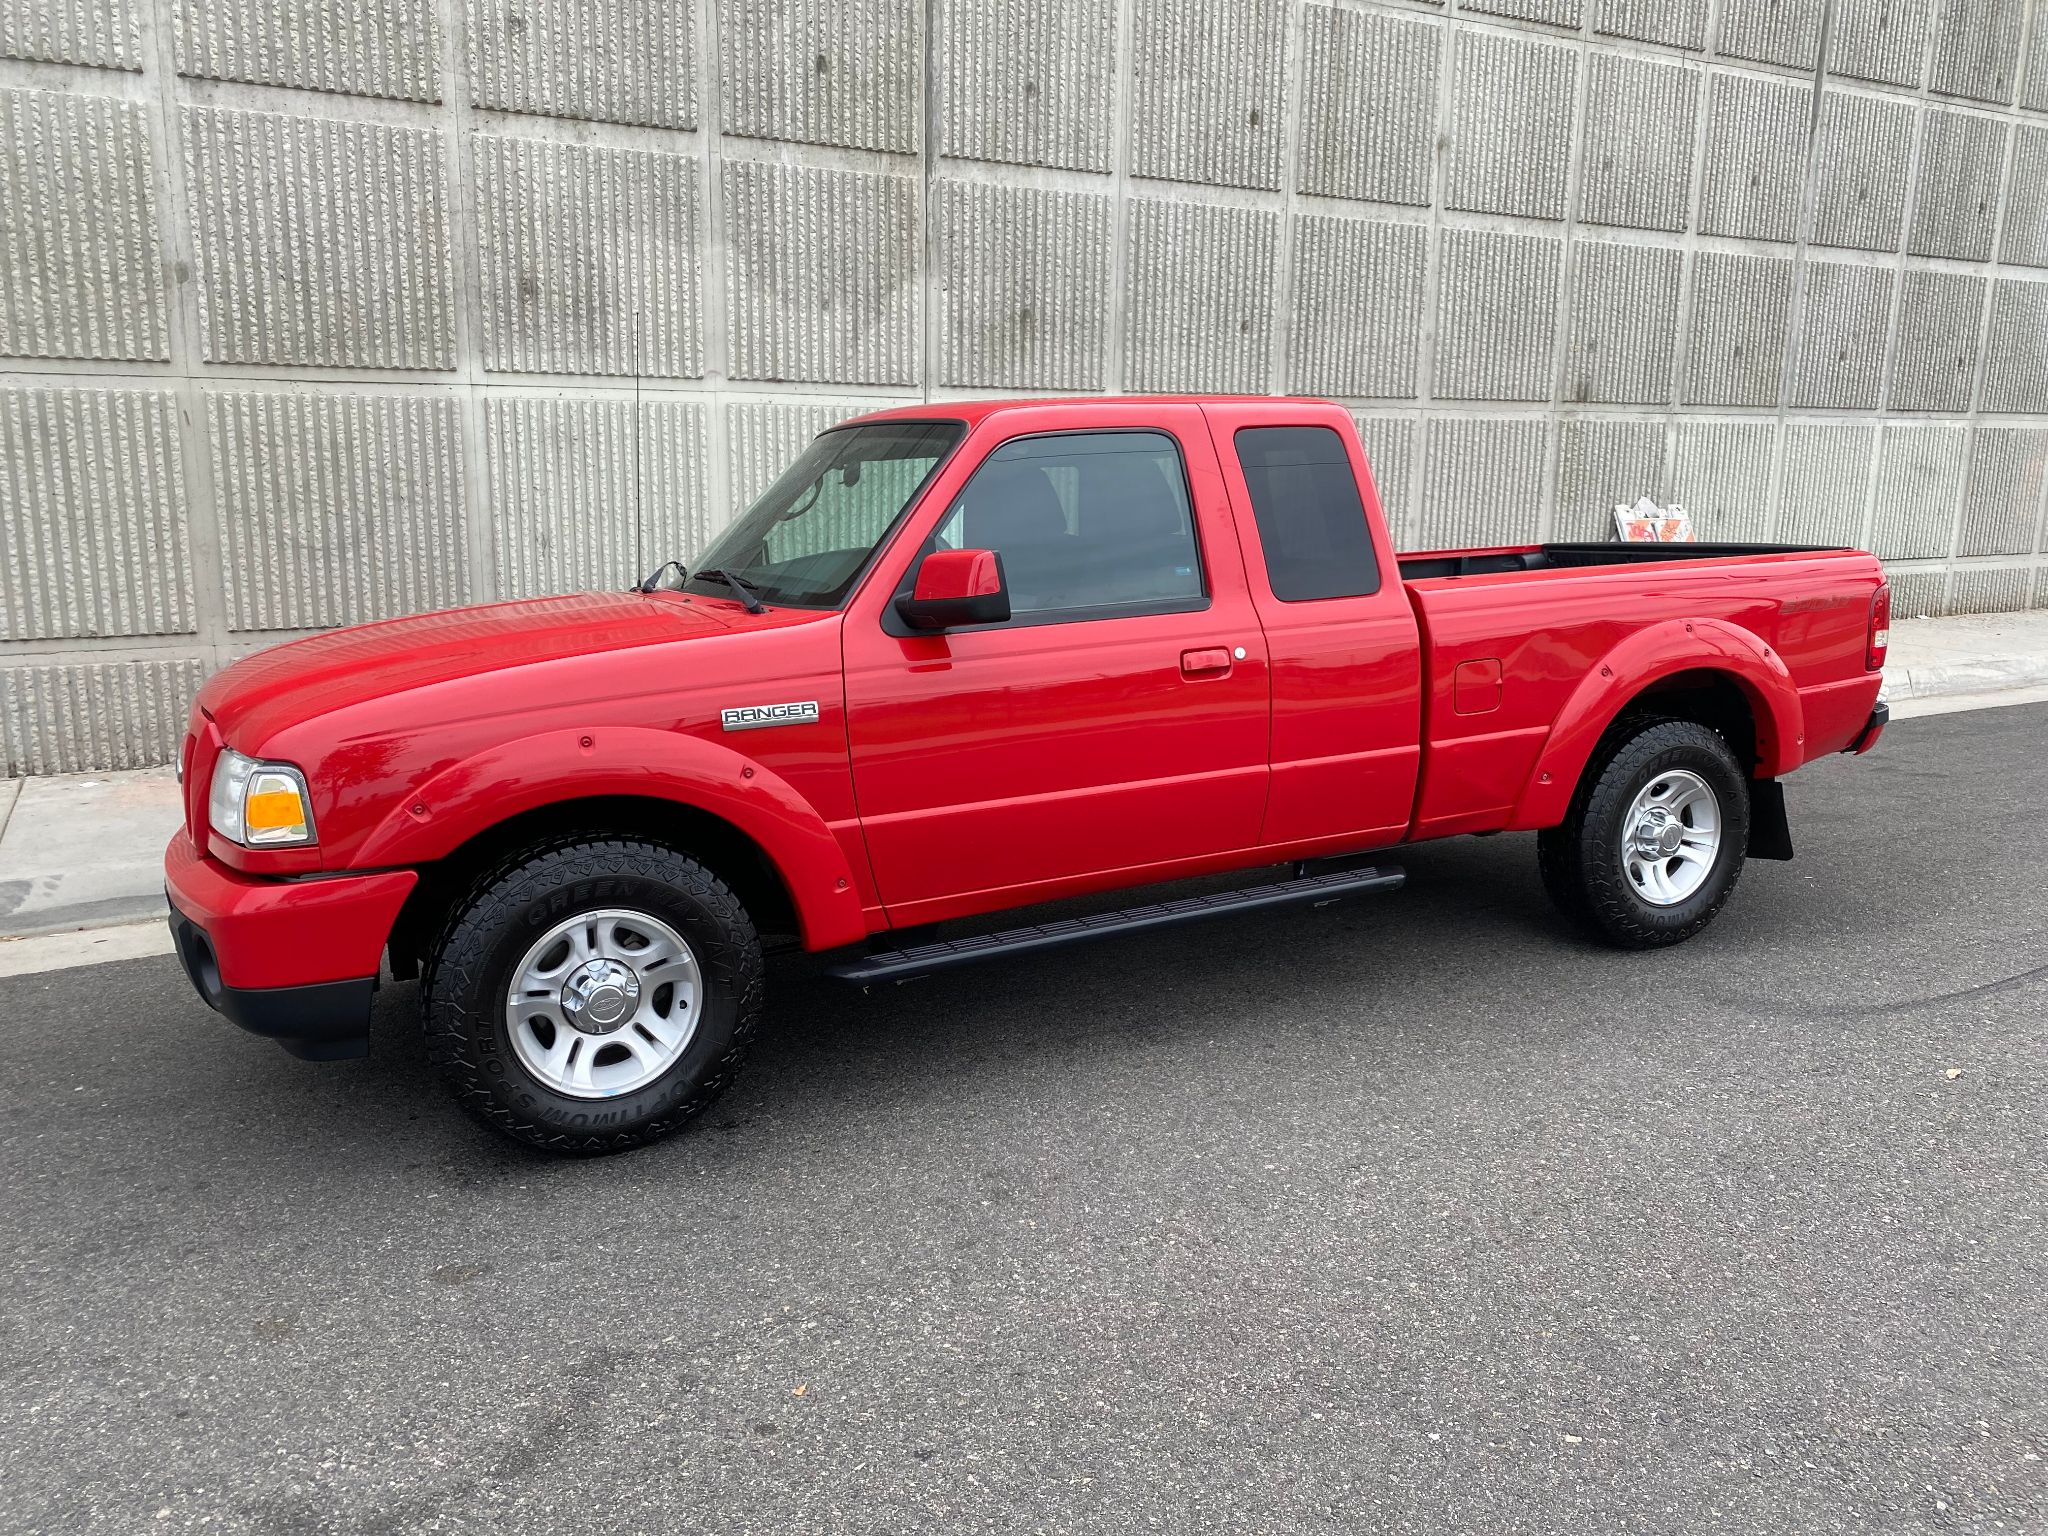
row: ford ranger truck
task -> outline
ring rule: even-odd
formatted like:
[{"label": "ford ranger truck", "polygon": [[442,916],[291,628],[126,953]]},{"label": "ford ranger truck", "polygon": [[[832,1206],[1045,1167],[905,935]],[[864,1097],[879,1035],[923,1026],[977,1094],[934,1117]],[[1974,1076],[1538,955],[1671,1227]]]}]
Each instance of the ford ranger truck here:
[{"label": "ford ranger truck", "polygon": [[[1645,950],[1696,936],[1728,901],[1747,857],[1791,857],[1782,780],[1821,755],[1869,750],[1888,719],[1880,694],[1891,599],[1877,560],[1852,549],[1576,543],[1397,554],[1353,423],[1340,406],[1305,399],[1094,399],[912,406],[859,417],[824,433],[685,570],[672,562],[633,590],[487,605],[356,627],[280,645],[226,668],[199,692],[181,752],[185,821],[165,856],[172,929],[191,982],[218,1012],[309,1060],[363,1055],[379,974],[417,978],[428,1051],[466,1111],[512,1138],[569,1153],[603,1153],[652,1141],[699,1114],[734,1077],[764,1007],[763,938],[791,939],[861,985],[1194,918],[1392,889],[1402,878],[1384,854],[1423,838],[1533,829],[1545,888],[1569,919],[1606,944]],[[1266,872],[1245,888],[951,937],[938,925],[1054,900],[1235,870]]]}]

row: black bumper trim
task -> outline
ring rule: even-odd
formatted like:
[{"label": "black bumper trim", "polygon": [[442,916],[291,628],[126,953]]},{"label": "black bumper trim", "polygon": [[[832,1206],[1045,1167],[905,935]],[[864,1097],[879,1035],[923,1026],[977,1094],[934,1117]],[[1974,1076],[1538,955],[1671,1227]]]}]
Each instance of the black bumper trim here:
[{"label": "black bumper trim", "polygon": [[205,931],[171,904],[169,924],[177,953],[190,981],[204,1002],[242,1029],[273,1040],[294,1056],[311,1061],[329,1061],[364,1057],[368,1054],[368,1023],[377,977],[276,988],[234,988],[222,982],[213,948]]},{"label": "black bumper trim", "polygon": [[1880,699],[1874,706],[1866,725],[1851,744],[1843,750],[1845,754],[1860,754],[1868,749],[1874,737],[1888,726],[1891,714],[1888,702]]}]

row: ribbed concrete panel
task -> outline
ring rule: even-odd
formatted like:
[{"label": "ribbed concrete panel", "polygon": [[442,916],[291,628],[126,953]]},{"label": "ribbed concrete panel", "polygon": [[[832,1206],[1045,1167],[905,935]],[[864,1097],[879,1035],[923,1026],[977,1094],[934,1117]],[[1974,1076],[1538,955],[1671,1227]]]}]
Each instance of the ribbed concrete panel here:
[{"label": "ribbed concrete panel", "polygon": [[1770,488],[1777,432],[1769,422],[1716,422],[1682,421],[1677,430],[1670,499],[1688,509],[1701,539],[1719,541],[1754,541],[1764,539],[1770,527]]},{"label": "ribbed concrete panel", "polygon": [[1771,536],[1778,542],[1846,546],[1860,546],[1868,499],[1876,429],[1864,424],[1793,425],[1787,428],[1779,518]]},{"label": "ribbed concrete panel", "polygon": [[180,74],[223,80],[246,81],[312,90],[433,102],[440,99],[439,65],[440,35],[432,0],[202,0],[178,0],[175,60]]},{"label": "ribbed concrete panel", "polygon": [[1924,570],[1902,571],[1887,569],[1885,575],[1892,589],[1894,619],[1941,616],[1945,610],[1944,593],[1947,583],[1947,572],[1942,570],[1928,571]]},{"label": "ribbed concrete panel", "polygon": [[1800,344],[1788,403],[1797,408],[1876,409],[1882,402],[1886,340],[1892,307],[1893,273],[1888,267],[1810,261],[1807,269]]},{"label": "ribbed concrete panel", "polygon": [[1585,222],[1676,232],[1685,229],[1689,204],[1700,74],[1696,68],[1608,54],[1595,54],[1592,59],[1581,177],[1580,219]]},{"label": "ribbed concrete panel", "polygon": [[620,123],[682,128],[697,127],[695,16],[692,0],[607,0],[599,6],[584,0],[467,0],[470,96],[477,105],[515,112]]},{"label": "ribbed concrete panel", "polygon": [[141,0],[0,0],[0,57],[94,66],[109,69],[140,71],[141,65],[139,18]]},{"label": "ribbed concrete panel", "polygon": [[1535,542],[1540,536],[1545,495],[1546,457],[1551,424],[1542,418],[1464,419],[1437,417],[1426,420],[1420,548],[1464,548]]},{"label": "ribbed concrete panel", "polygon": [[1600,33],[1697,50],[1705,46],[1708,14],[1707,0],[1597,0],[1594,25]]},{"label": "ribbed concrete panel", "polygon": [[847,399],[825,403],[802,403],[775,401],[729,401],[726,410],[731,517],[745,511],[821,432],[852,417],[901,401]]},{"label": "ribbed concrete panel", "polygon": [[1295,275],[1289,356],[1292,376],[1286,388],[1297,393],[1351,397],[1407,398],[1415,394],[1427,230],[1421,226],[1388,224],[1359,219],[1313,216],[1296,220]]},{"label": "ribbed concrete panel", "polygon": [[906,178],[772,165],[754,161],[728,161],[724,167],[723,199],[728,260],[727,303],[733,378],[909,384],[917,377],[918,297],[917,185]]},{"label": "ribbed concrete panel", "polygon": [[1264,392],[1270,388],[1271,327],[1274,323],[1274,276],[1278,257],[1279,215],[1261,210],[1134,198],[1130,208],[1129,295],[1125,321],[1126,388],[1139,391]]},{"label": "ribbed concrete panel", "polygon": [[454,361],[444,138],[434,131],[211,108],[184,110],[187,186],[192,203],[204,355],[209,362],[447,369]]},{"label": "ribbed concrete panel", "polygon": [[2009,612],[2026,606],[2030,581],[2034,573],[2030,566],[1956,570],[1953,578],[1947,608],[1949,614]]},{"label": "ribbed concrete panel", "polygon": [[[2023,126],[2017,129],[2000,251],[2002,261],[2048,268],[2048,128]],[[2048,33],[2048,21],[2044,21],[2043,31]]]},{"label": "ribbed concrete panel", "polygon": [[197,659],[168,656],[159,660],[44,665],[0,669],[0,753],[7,776],[113,771],[164,764],[174,760],[192,700],[204,679],[205,669]]},{"label": "ribbed concrete panel", "polygon": [[210,393],[207,404],[214,476],[224,541],[222,558],[232,630],[328,627],[453,606],[470,600],[457,403],[446,391],[389,394],[292,393],[235,390]]},{"label": "ribbed concrete panel", "polygon": [[1811,91],[1809,83],[1722,73],[1714,77],[1709,95],[1709,118],[1705,181],[1702,194],[1701,227],[1704,232],[1784,242],[1796,240]]},{"label": "ribbed concrete panel", "polygon": [[25,640],[192,632],[195,627],[182,473],[172,396],[153,390],[23,387],[0,390],[0,639]]},{"label": "ribbed concrete panel", "polygon": [[2048,474],[2048,431],[2036,429],[1979,428],[1972,433],[1957,552],[1962,557],[2033,553],[2038,546],[2045,480]]},{"label": "ribbed concrete panel", "polygon": [[1907,246],[1913,254],[1984,260],[1990,257],[2005,150],[2006,125],[1993,118],[1958,109],[1930,109],[1924,130],[1918,180]]},{"label": "ribbed concrete panel", "polygon": [[1461,12],[1487,14],[1539,22],[1564,27],[1578,28],[1584,13],[1583,0],[1461,0]]},{"label": "ribbed concrete panel", "polygon": [[702,374],[701,282],[698,266],[698,162],[692,156],[480,134],[472,142],[478,187],[483,356],[486,368],[500,371],[686,377]]},{"label": "ribbed concrete panel", "polygon": [[1410,547],[1408,513],[1414,472],[1414,446],[1419,424],[1414,419],[1353,412],[1353,418],[1360,435],[1373,481],[1397,548]]},{"label": "ribbed concrete panel", "polygon": [[1981,408],[1986,412],[2048,414],[2048,281],[2000,279],[1992,285]]},{"label": "ribbed concrete panel", "polygon": [[1137,175],[1213,185],[1276,188],[1280,185],[1282,113],[1288,10],[1287,0],[1159,0],[1143,9],[1134,44],[1134,103],[1131,122],[1130,169]]},{"label": "ribbed concrete panel", "polygon": [[1696,257],[1692,323],[1683,398],[1687,403],[1714,405],[1769,405],[1777,403],[1788,327],[1792,268],[1791,259],[1702,252]]},{"label": "ribbed concrete panel", "polygon": [[1650,421],[1615,421],[1567,418],[1560,427],[1557,492],[1551,537],[1558,540],[1608,540],[1615,536],[1613,509],[1616,504],[1632,505],[1643,495],[1663,504],[1668,434],[1663,423]]},{"label": "ribbed concrete panel", "polygon": [[1869,548],[1884,559],[1930,558],[1948,555],[1955,523],[1957,500],[1963,477],[1968,433],[1961,425],[1892,425],[1884,427]]},{"label": "ribbed concrete panel", "polygon": [[995,162],[1103,171],[1111,169],[1110,135],[1115,63],[1115,0],[1042,0],[1026,6],[1011,0],[940,0],[937,38],[943,86],[939,139],[944,154]]},{"label": "ribbed concrete panel", "polygon": [[2048,111],[2048,27],[2037,22],[2029,31],[2020,95],[2020,104],[2037,111]]},{"label": "ribbed concrete panel", "polygon": [[1831,75],[1915,87],[1921,82],[1934,0],[1837,0],[1829,41],[1828,68]]},{"label": "ribbed concrete panel", "polygon": [[1722,54],[1741,59],[1807,68],[1818,62],[1823,20],[1829,0],[1722,0],[1716,50]]},{"label": "ribbed concrete panel", "polygon": [[638,414],[640,487],[639,547],[635,568],[643,574],[671,557],[689,564],[726,520],[710,499],[709,406],[702,402],[669,398],[643,400]]},{"label": "ribbed concrete panel", "polygon": [[1335,197],[1423,206],[1430,202],[1436,105],[1444,29],[1428,22],[1359,11],[1334,5],[1310,4],[1304,10],[1306,83],[1298,189]]},{"label": "ribbed concrete panel", "polygon": [[722,35],[722,112],[725,132],[750,137],[915,153],[921,145],[921,0],[756,0],[749,4],[719,6]]},{"label": "ribbed concrete panel", "polygon": [[942,181],[936,199],[943,296],[940,343],[941,383],[950,386],[1093,390],[1103,387],[1103,339],[1108,329],[1113,201],[1109,195]]},{"label": "ribbed concrete panel", "polygon": [[1567,402],[1666,403],[1670,400],[1682,257],[1677,249],[1585,241],[1574,249],[1568,348],[1563,393]]},{"label": "ribbed concrete panel", "polygon": [[1897,251],[1901,237],[1911,161],[1914,113],[1911,106],[1858,93],[1830,90],[1824,93],[1816,156],[1818,166],[1811,238],[1814,244],[1877,251]]},{"label": "ribbed concrete panel", "polygon": [[1442,236],[1439,317],[1433,393],[1444,399],[1544,400],[1550,398],[1556,339],[1556,317],[1562,241],[1555,238],[1448,229]]},{"label": "ribbed concrete panel", "polygon": [[146,114],[143,107],[114,99],[43,91],[0,90],[0,355],[156,360],[168,357],[168,331]]},{"label": "ribbed concrete panel", "polygon": [[1930,84],[1934,90],[1993,103],[2010,104],[2014,99],[2022,32],[2028,0],[1942,0],[1936,23],[1936,36]]},{"label": "ribbed concrete panel", "polygon": [[1909,270],[1902,274],[1898,331],[1888,405],[1902,411],[1964,411],[1969,405],[1987,286],[1985,279],[1956,273]]},{"label": "ribbed concrete panel", "polygon": [[634,407],[629,399],[581,397],[491,397],[485,409],[488,502],[496,535],[498,587],[505,597],[523,597],[623,586],[640,564],[638,450]]},{"label": "ribbed concrete panel", "polygon": [[707,542],[712,526],[706,491],[705,405],[691,401],[634,402],[622,397],[493,395],[485,403],[488,494],[496,531],[499,589],[508,597],[620,588],[667,558],[685,559]]},{"label": "ribbed concrete panel", "polygon": [[1460,30],[1455,38],[1451,140],[1446,199],[1451,208],[1553,219],[1563,219],[1574,107],[1576,52],[1566,44],[1524,39],[1492,31]]}]

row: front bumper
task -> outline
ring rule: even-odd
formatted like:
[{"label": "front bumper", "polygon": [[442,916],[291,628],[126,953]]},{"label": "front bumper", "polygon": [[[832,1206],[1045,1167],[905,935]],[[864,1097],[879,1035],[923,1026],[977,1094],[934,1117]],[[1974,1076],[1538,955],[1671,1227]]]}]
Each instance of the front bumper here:
[{"label": "front bumper", "polygon": [[199,853],[183,830],[166,850],[165,867],[172,936],[188,976],[204,1002],[246,1030],[274,1039],[295,1055],[316,1061],[365,1055],[370,1007],[384,947],[399,910],[418,879],[415,871],[399,870],[306,879],[271,879],[242,875]]}]

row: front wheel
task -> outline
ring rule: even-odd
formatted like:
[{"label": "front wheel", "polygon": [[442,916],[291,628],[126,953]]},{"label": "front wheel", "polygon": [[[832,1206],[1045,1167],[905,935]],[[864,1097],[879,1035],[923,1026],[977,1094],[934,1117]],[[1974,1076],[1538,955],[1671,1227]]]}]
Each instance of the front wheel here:
[{"label": "front wheel", "polygon": [[466,1111],[507,1136],[552,1151],[594,1155],[644,1145],[677,1128],[709,1105],[737,1071],[755,1027],[763,991],[760,947],[753,925],[735,895],[702,864],[661,845],[609,838],[542,848],[483,884],[455,915],[433,951],[422,991],[428,1050]]},{"label": "front wheel", "polygon": [[1635,950],[1679,943],[1703,930],[1724,906],[1741,873],[1748,837],[1750,806],[1747,780],[1732,750],[1717,732],[1690,720],[1650,720],[1611,739],[1587,769],[1564,823],[1539,835],[1539,862],[1546,887],[1558,906],[1604,942]]}]

